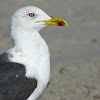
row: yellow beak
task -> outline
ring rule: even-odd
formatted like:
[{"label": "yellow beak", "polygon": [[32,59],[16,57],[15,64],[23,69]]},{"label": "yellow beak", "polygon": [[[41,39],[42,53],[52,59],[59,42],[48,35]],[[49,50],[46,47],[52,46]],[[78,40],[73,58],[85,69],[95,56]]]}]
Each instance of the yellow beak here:
[{"label": "yellow beak", "polygon": [[54,17],[50,17],[52,18],[49,20],[48,20],[41,21],[46,23],[46,25],[53,25],[64,26],[68,26],[67,22],[63,19]]}]

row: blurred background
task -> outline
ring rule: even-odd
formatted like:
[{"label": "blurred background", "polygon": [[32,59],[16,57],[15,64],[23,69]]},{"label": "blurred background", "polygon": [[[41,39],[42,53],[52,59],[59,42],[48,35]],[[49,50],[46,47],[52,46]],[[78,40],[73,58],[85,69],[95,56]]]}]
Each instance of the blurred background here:
[{"label": "blurred background", "polygon": [[9,25],[10,19],[13,13],[18,9],[24,6],[36,6],[44,10],[48,15],[65,19],[68,23],[69,25],[68,29],[67,27],[49,26],[40,31],[40,33],[42,36],[46,41],[49,47],[51,56],[51,76],[48,88],[42,97],[41,100],[90,100],[100,100],[100,0],[0,0],[0,53],[2,53],[12,47],[12,43],[9,32]]}]

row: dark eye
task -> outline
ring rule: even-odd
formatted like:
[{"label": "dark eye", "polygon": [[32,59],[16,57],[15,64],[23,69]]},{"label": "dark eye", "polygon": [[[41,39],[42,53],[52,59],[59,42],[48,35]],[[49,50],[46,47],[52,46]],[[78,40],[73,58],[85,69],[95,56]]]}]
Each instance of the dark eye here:
[{"label": "dark eye", "polygon": [[35,15],[33,13],[29,13],[29,15],[30,17],[34,17]]}]

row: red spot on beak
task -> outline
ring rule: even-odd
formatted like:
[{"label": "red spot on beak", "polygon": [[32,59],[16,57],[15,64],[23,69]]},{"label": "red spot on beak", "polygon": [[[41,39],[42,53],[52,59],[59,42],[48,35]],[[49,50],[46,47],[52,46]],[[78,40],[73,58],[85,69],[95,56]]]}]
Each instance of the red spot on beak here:
[{"label": "red spot on beak", "polygon": [[64,26],[64,23],[62,22],[58,22],[57,25],[60,26]]}]

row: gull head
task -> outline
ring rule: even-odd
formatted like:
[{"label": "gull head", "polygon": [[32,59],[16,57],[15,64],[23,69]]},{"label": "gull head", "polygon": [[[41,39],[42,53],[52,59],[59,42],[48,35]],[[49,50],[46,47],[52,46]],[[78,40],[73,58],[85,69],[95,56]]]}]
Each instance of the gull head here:
[{"label": "gull head", "polygon": [[52,25],[65,26],[67,25],[67,22],[64,20],[60,18],[52,17],[48,16],[44,11],[37,7],[33,6],[27,6],[22,8],[21,8],[16,11],[13,15],[11,19],[10,28],[11,30],[15,29],[13,30],[17,29],[28,30],[34,30],[38,31],[42,29],[44,27],[48,25]]}]

